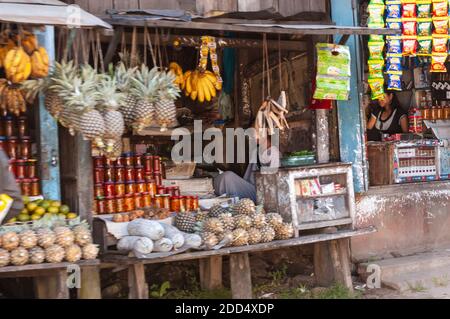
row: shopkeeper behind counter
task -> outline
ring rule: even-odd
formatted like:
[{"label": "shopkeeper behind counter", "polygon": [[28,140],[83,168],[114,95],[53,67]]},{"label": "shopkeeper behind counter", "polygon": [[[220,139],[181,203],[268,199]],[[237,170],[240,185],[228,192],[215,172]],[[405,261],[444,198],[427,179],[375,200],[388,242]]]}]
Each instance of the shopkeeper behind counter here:
[{"label": "shopkeeper behind counter", "polygon": [[367,136],[369,141],[381,141],[382,134],[388,134],[390,135],[408,132],[408,118],[406,112],[401,107],[395,94],[387,91],[377,102],[377,106],[373,109],[371,111],[367,126]]}]

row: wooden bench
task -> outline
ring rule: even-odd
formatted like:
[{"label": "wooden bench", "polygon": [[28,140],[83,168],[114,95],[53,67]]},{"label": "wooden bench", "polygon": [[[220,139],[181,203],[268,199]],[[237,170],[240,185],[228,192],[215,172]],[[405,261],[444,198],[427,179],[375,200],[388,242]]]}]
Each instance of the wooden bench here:
[{"label": "wooden bench", "polygon": [[68,267],[75,264],[80,267],[80,287],[77,293],[79,299],[101,299],[101,292],[99,270],[100,262],[97,258],[96,260],[84,260],[74,263],[65,262],[59,263],[28,264],[21,266],[6,266],[0,268],[0,278],[6,278],[29,277],[33,278],[36,297],[40,299],[69,299],[68,276]]},{"label": "wooden bench", "polygon": [[149,291],[145,276],[145,264],[152,264],[199,259],[201,288],[206,289],[216,289],[222,287],[222,256],[229,256],[231,293],[234,299],[252,299],[251,268],[249,258],[249,253],[273,250],[310,244],[314,244],[314,265],[316,280],[321,285],[330,285],[335,282],[344,284],[348,289],[353,290],[350,266],[350,260],[349,239],[354,236],[366,235],[377,231],[372,227],[356,230],[327,230],[323,233],[298,237],[286,240],[281,240],[253,245],[234,247],[228,247],[216,250],[186,252],[166,257],[139,259],[123,255],[107,253],[102,258],[102,262],[118,269],[128,269],[129,298],[136,299],[148,299]]}]

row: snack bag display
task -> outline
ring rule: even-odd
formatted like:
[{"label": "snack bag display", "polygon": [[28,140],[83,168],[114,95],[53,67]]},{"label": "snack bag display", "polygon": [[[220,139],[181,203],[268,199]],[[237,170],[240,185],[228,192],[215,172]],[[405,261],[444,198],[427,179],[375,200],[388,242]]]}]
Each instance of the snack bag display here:
[{"label": "snack bag display", "polygon": [[402,2],[398,1],[397,2],[386,4],[386,18],[388,19],[392,18],[393,19],[397,18],[401,18],[401,3]]},{"label": "snack bag display", "polygon": [[401,54],[402,52],[402,44],[401,37],[397,37],[393,36],[387,38],[387,53],[390,54]]},{"label": "snack bag display", "polygon": [[388,74],[388,78],[387,87],[390,91],[391,90],[401,91],[402,89],[401,74]]},{"label": "snack bag display", "polygon": [[369,60],[368,62],[369,74],[371,78],[383,77],[383,74],[382,74],[385,62],[381,59],[379,60]]},{"label": "snack bag display", "polygon": [[431,16],[431,0],[417,0],[417,17],[420,18],[430,18]]},{"label": "snack bag display", "polygon": [[400,57],[392,56],[394,57],[387,57],[386,62],[386,73],[389,74],[397,74],[402,72],[402,57],[398,56]]},{"label": "snack bag display", "polygon": [[368,6],[368,11],[369,15],[368,24],[369,28],[383,28],[384,26],[384,14],[385,8],[384,4],[374,4],[370,3]]},{"label": "snack bag display", "polygon": [[432,40],[433,40],[432,45],[432,52],[435,53],[447,53],[447,42],[448,38],[447,35],[433,35]]},{"label": "snack bag display", "polygon": [[417,35],[417,19],[415,18],[405,18],[403,19],[402,20],[403,26],[403,30],[402,34],[405,36]]},{"label": "snack bag display", "polygon": [[420,56],[427,56],[431,55],[432,49],[432,37],[430,36],[426,36],[428,37],[418,37],[418,44],[417,55]]},{"label": "snack bag display", "polygon": [[402,52],[403,56],[408,56],[415,55],[417,50],[417,37],[415,36],[412,36],[408,37],[403,37],[403,48]]},{"label": "snack bag display", "polygon": [[385,45],[384,41],[379,41],[375,42],[373,41],[369,41],[368,44],[369,54],[369,58],[372,59],[383,59],[383,55],[384,45]]},{"label": "snack bag display", "polygon": [[435,17],[433,18],[434,32],[436,34],[447,34],[448,30],[448,17]]},{"label": "snack bag display", "polygon": [[331,100],[348,100],[350,89],[350,77],[341,77],[322,75],[317,75],[316,85],[316,89],[313,97],[314,99]]},{"label": "snack bag display", "polygon": [[417,35],[420,36],[428,36],[432,34],[432,28],[433,24],[432,19],[428,18],[421,18],[417,19]]},{"label": "snack bag display", "polygon": [[447,72],[447,70],[445,64],[445,63],[447,59],[447,53],[433,53],[431,60],[431,67],[430,72],[437,73],[442,73]]},{"label": "snack bag display", "polygon": [[446,0],[433,0],[433,17],[444,17],[448,15],[448,1]]},{"label": "snack bag display", "polygon": [[402,1],[402,17],[405,18],[415,18],[416,16],[416,2],[412,0],[410,1]]},{"label": "snack bag display", "polygon": [[371,99],[374,100],[375,100],[383,96],[385,92],[384,89],[384,79],[380,78],[369,78],[368,81],[371,91]]}]

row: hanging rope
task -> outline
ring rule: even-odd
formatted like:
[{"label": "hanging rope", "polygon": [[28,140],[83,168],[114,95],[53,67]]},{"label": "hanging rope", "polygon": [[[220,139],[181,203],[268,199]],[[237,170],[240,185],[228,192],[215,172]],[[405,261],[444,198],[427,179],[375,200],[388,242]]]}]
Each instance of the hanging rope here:
[{"label": "hanging rope", "polygon": [[130,67],[133,67],[137,65],[137,27],[133,27],[132,38],[131,44],[130,63]]},{"label": "hanging rope", "polygon": [[283,91],[284,89],[284,83],[282,77],[282,71],[281,46],[281,36],[279,33],[278,38],[278,54],[279,72],[280,90]]},{"label": "hanging rope", "polygon": [[146,35],[148,44],[148,48],[149,48],[152,59],[153,65],[156,66],[156,59],[155,54],[153,48],[153,44],[152,44],[150,32],[148,32],[147,27],[147,25],[145,25],[145,30],[147,30]]},{"label": "hanging rope", "polygon": [[102,72],[106,71],[105,70],[103,55],[103,53],[101,45],[100,34],[98,30],[96,30],[96,36],[97,48],[97,52],[99,56],[100,66]]}]

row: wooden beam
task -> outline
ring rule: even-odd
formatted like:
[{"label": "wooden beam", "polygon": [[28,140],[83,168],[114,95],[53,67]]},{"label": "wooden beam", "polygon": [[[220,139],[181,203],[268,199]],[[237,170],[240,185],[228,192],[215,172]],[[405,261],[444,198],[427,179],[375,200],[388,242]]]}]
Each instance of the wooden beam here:
[{"label": "wooden beam", "polygon": [[78,299],[101,299],[101,291],[100,274],[100,270],[98,266],[92,267],[85,267],[81,269],[81,285],[78,291]]},{"label": "wooden beam", "polygon": [[234,254],[230,255],[230,282],[232,297],[234,299],[252,299],[252,292],[251,271],[249,257],[248,253],[241,253],[239,254]]},{"label": "wooden beam", "polygon": [[222,256],[213,256],[213,257],[201,259],[199,260],[200,282],[201,289],[210,290],[218,289],[222,288]]},{"label": "wooden beam", "polygon": [[129,295],[129,299],[149,299],[149,289],[146,281],[145,274],[145,269],[144,264],[140,263],[136,263],[128,266],[128,275]]},{"label": "wooden beam", "polygon": [[345,45],[349,38],[349,35],[347,34],[343,35],[342,36],[338,43],[340,45]]},{"label": "wooden beam", "polygon": [[117,31],[115,32],[114,33],[113,38],[109,40],[109,43],[107,51],[104,58],[104,64],[106,68],[108,65],[112,60],[116,52],[117,47],[121,38],[123,31],[124,33],[123,27],[119,27]]}]

